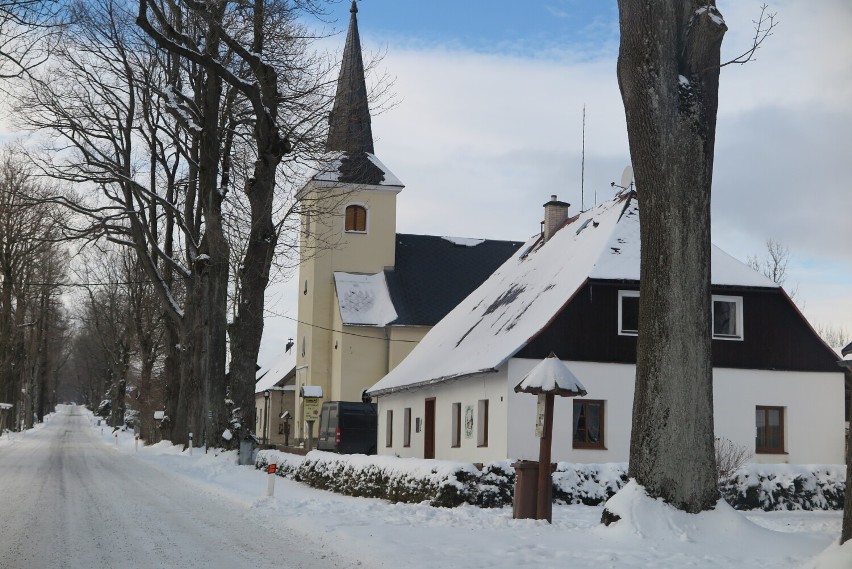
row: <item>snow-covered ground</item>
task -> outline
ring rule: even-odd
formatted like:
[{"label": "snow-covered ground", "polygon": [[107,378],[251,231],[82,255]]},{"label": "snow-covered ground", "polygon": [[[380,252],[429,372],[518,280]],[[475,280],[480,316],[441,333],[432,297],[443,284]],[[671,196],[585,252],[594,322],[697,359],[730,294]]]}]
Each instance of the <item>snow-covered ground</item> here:
[{"label": "snow-covered ground", "polygon": [[[813,567],[813,559],[838,539],[841,520],[841,512],[757,512],[744,515],[725,507],[697,516],[674,512],[660,503],[625,494],[621,504],[623,521],[608,528],[600,525],[601,507],[553,506],[553,525],[537,521],[512,519],[511,508],[489,510],[465,506],[453,509],[435,508],[426,505],[392,504],[380,500],[346,497],[314,489],[276,476],[274,497],[266,497],[268,475],[251,467],[236,466],[234,453],[206,454],[196,447],[192,455],[166,443],[135,449],[132,434],[120,432],[117,447],[110,429],[91,428],[103,441],[103,450],[136,471],[166,473],[162,483],[180,486],[162,490],[218,498],[231,512],[235,532],[247,519],[262,525],[279,540],[287,540],[292,560],[270,545],[270,567],[304,567],[304,552],[355,566],[397,568],[474,568],[505,569],[521,567],[624,568],[788,568]],[[38,452],[28,441],[37,437],[30,433],[12,435],[16,440],[0,442],[0,487],[3,489],[7,455],[13,446],[24,445],[28,453]],[[828,552],[838,559],[820,568],[852,568],[852,548],[848,546]],[[6,532],[0,529],[0,554],[6,545]],[[129,503],[135,497],[124,495],[111,498]],[[304,544],[303,553],[292,552],[293,544]],[[59,414],[70,412],[60,407]]]}]

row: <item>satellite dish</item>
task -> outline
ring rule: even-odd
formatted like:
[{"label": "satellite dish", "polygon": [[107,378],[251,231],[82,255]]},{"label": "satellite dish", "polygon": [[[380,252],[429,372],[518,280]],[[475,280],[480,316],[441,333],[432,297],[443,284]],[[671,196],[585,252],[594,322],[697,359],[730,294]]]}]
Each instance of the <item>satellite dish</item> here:
[{"label": "satellite dish", "polygon": [[620,185],[623,189],[627,189],[632,183],[633,179],[633,169],[631,165],[627,165],[624,169],[621,179],[621,183]]}]

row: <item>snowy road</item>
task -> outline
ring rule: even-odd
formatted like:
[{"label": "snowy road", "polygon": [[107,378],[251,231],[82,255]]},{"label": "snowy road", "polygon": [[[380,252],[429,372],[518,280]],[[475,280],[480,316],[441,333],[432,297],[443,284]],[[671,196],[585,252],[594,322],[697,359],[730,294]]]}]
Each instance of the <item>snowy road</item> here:
[{"label": "snowy road", "polygon": [[208,569],[267,568],[343,568],[352,566],[302,539],[296,542],[291,533],[270,530],[262,517],[241,504],[207,492],[183,478],[155,468],[127,454],[121,454],[98,437],[82,407],[64,406],[42,429],[30,433],[17,444],[0,447],[0,569],[203,568]]}]

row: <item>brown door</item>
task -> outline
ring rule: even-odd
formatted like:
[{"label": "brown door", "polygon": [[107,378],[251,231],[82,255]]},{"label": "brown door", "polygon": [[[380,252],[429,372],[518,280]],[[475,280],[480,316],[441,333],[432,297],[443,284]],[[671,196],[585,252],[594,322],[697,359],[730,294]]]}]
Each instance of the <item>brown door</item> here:
[{"label": "brown door", "polygon": [[435,459],[435,398],[429,398],[425,400],[425,423],[424,458],[429,459]]}]

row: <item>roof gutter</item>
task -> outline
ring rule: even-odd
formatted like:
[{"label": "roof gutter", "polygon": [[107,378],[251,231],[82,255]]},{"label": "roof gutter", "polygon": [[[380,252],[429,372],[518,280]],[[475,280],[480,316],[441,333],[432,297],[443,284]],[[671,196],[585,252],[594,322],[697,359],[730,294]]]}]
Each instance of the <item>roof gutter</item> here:
[{"label": "roof gutter", "polygon": [[367,394],[373,396],[382,396],[406,391],[415,390],[439,384],[462,379],[478,375],[490,373],[496,373],[500,370],[496,368],[486,368],[477,371],[439,377],[407,385],[375,390],[368,390]]}]

